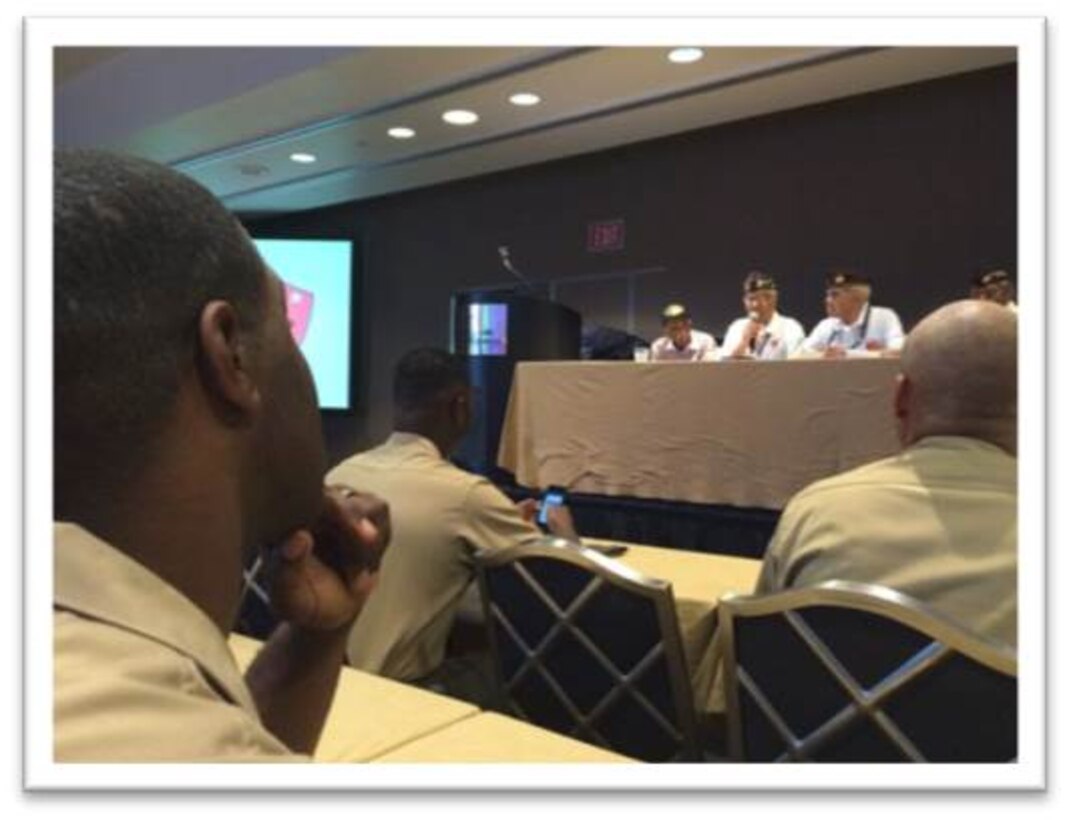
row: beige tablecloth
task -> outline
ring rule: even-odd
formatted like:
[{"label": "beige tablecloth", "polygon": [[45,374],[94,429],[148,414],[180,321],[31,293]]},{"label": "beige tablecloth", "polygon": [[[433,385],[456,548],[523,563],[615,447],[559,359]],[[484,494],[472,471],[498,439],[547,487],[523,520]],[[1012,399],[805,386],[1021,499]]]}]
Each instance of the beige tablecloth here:
[{"label": "beige tablecloth", "polygon": [[528,487],[564,486],[576,492],[780,509],[795,492],[813,481],[899,451],[892,415],[893,385],[899,362],[887,358],[838,361],[806,360],[775,362],[729,361],[714,363],[522,362],[516,368],[501,436],[498,463],[515,474],[519,483]]},{"label": "beige tablecloth", "polygon": [[464,719],[377,757],[373,762],[388,763],[429,762],[466,763],[615,763],[638,762],[601,748],[587,744],[494,712],[483,712]]},{"label": "beige tablecloth", "polygon": [[[466,702],[438,695],[422,689],[346,667],[342,670],[335,695],[314,758],[324,762],[351,762],[371,760],[405,744],[442,729],[479,712],[477,707]],[[241,668],[246,668],[259,650],[260,642],[232,633],[229,643]]]},{"label": "beige tablecloth", "polygon": [[590,544],[624,543],[629,550],[616,560],[639,572],[671,583],[679,621],[682,642],[698,712],[709,710],[716,669],[713,641],[716,625],[716,608],[720,598],[728,592],[752,593],[762,564],[759,560],[594,539],[583,539]]}]

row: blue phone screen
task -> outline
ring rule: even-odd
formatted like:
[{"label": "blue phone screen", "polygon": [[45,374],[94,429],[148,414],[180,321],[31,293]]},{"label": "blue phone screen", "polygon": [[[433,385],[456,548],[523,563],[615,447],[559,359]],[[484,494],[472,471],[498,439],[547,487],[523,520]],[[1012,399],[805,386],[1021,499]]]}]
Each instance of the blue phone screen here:
[{"label": "blue phone screen", "polygon": [[544,496],[538,512],[537,520],[539,524],[544,525],[548,523],[547,513],[549,508],[553,506],[561,506],[564,502],[564,497],[562,493],[556,492],[547,492]]}]

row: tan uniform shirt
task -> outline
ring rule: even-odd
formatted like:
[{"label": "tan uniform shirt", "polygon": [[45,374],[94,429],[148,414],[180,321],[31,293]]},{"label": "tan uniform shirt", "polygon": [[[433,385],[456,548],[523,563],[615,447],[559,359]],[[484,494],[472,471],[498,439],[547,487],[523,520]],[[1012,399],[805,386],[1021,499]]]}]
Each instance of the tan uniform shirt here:
[{"label": "tan uniform shirt", "polygon": [[[972,630],[1015,647],[1017,643],[1017,460],[998,447],[968,437],[934,436],[921,440],[901,453],[812,484],[792,498],[782,516],[765,555],[755,595],[835,580],[845,580],[886,586],[917,599]],[[715,681],[705,708],[712,713],[725,711],[723,680],[719,677],[720,647],[716,643],[706,659]]]},{"label": "tan uniform shirt", "polygon": [[794,497],[786,508],[767,551],[757,587],[759,593],[841,579],[883,585],[916,598],[971,629],[1016,647],[1017,637],[1017,460],[999,448],[968,437],[934,436],[923,439],[900,454],[812,484]]},{"label": "tan uniform shirt", "polygon": [[74,524],[57,523],[54,527],[54,749],[55,761],[137,762],[152,761],[222,762],[303,761],[261,725],[253,700],[222,634],[202,610],[148,569]]},{"label": "tan uniform shirt", "polygon": [[484,477],[463,471],[442,458],[434,443],[418,435],[395,432],[383,445],[343,461],[328,474],[327,482],[344,484],[379,495],[389,503],[392,526],[391,544],[384,557],[377,586],[355,623],[349,642],[348,659],[354,667],[399,680],[417,680],[433,672],[443,662],[446,642],[462,595],[473,579],[472,555],[477,549],[502,548],[539,535],[536,526],[523,520],[517,506]]}]

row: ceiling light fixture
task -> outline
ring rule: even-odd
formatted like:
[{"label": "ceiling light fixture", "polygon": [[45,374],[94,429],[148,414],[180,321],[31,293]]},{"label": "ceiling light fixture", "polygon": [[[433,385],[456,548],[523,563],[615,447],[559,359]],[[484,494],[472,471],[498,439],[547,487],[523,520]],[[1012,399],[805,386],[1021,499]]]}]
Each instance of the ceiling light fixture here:
[{"label": "ceiling light fixture", "polygon": [[401,140],[413,138],[416,134],[415,130],[407,127],[390,127],[387,132],[390,137]]},{"label": "ceiling light fixture", "polygon": [[478,121],[479,117],[475,112],[460,109],[448,110],[442,115],[442,119],[446,122],[453,125],[463,126],[470,125]]},{"label": "ceiling light fixture", "polygon": [[509,97],[509,101],[513,104],[519,106],[531,106],[536,105],[541,102],[541,98],[536,94],[528,92],[515,93]]},{"label": "ceiling light fixture", "polygon": [[317,157],[315,154],[303,152],[295,152],[290,155],[290,160],[297,163],[304,164],[309,164],[317,161]]},{"label": "ceiling light fixture", "polygon": [[668,58],[672,63],[690,63],[698,61],[705,55],[703,49],[692,47],[683,47],[674,49],[669,53]]}]

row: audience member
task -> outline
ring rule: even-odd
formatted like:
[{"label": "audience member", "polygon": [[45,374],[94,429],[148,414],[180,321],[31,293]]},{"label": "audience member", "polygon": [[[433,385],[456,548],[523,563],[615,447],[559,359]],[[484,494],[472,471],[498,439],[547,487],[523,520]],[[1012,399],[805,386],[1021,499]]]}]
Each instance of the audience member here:
[{"label": "audience member", "polygon": [[861,356],[879,351],[894,353],[901,349],[904,337],[901,321],[893,309],[870,305],[871,285],[867,280],[856,274],[838,271],[827,278],[825,304],[828,316],[816,325],[800,348],[801,353],[820,353],[826,358],[841,358],[849,356]]},{"label": "audience member", "polygon": [[882,584],[921,600],[973,630],[1016,646],[1017,505],[1016,421],[1017,415],[1017,323],[1014,314],[992,305],[966,299],[940,308],[917,325],[905,345],[893,404],[903,453],[815,483],[795,495],[785,510],[766,553],[757,589],[761,593],[837,579]]},{"label": "audience member", "polygon": [[[55,326],[54,753],[56,761],[224,761],[297,760],[313,751],[333,696],[350,625],[367,595],[389,528],[384,505],[348,490],[323,491],[325,460],[313,381],[289,330],[280,280],[264,264],[238,223],[210,193],[191,180],[157,164],[95,152],[56,154],[54,213]],[[272,597],[282,623],[243,678],[226,643],[241,595],[243,565],[258,546],[268,544]]]},{"label": "audience member", "polygon": [[[366,671],[425,686],[477,701],[485,696],[485,682],[467,657],[445,662],[447,643],[462,597],[473,581],[472,556],[476,550],[506,547],[541,535],[532,521],[534,501],[514,504],[486,478],[460,469],[447,460],[465,435],[473,419],[472,391],[463,359],[432,347],[405,353],[396,366],[394,378],[394,433],[380,446],[348,458],[330,471],[327,478],[376,493],[390,503],[394,542],[382,565],[378,586],[354,625],[348,644],[349,663]],[[568,510],[564,506],[550,509],[549,530],[563,537],[578,539]]]},{"label": "audience member", "polygon": [[669,304],[662,313],[662,324],[664,335],[655,340],[651,347],[651,360],[656,361],[715,361],[717,357],[717,345],[712,335],[693,329],[691,317],[685,306],[678,304]]},{"label": "audience member", "polygon": [[991,301],[1006,307],[1015,312],[1017,311],[1017,306],[1014,300],[1014,289],[1012,281],[1007,271],[1000,269],[980,273],[974,278],[970,297],[986,301]]},{"label": "audience member", "polygon": [[805,333],[798,321],[777,313],[778,293],[775,281],[769,276],[759,271],[751,271],[743,281],[743,304],[748,316],[736,320],[730,325],[721,348],[721,357],[766,360],[782,360],[792,354],[805,339]]}]

